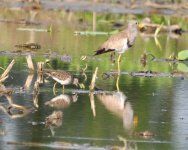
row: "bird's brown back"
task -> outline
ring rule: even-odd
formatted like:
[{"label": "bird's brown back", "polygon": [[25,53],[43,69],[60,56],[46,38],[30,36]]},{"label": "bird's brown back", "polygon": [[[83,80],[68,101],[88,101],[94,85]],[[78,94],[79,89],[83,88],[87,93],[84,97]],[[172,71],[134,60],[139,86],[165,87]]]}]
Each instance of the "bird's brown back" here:
[{"label": "bird's brown back", "polygon": [[118,50],[122,49],[123,46],[126,38],[128,37],[127,29],[126,29],[122,31],[114,35],[113,35],[98,48],[100,49],[104,49],[102,48],[109,49],[113,49]]},{"label": "bird's brown back", "polygon": [[65,80],[69,78],[73,79],[72,78],[72,74],[66,71],[60,70],[55,70],[45,69],[45,74],[49,75],[49,76],[57,78],[61,80]]}]

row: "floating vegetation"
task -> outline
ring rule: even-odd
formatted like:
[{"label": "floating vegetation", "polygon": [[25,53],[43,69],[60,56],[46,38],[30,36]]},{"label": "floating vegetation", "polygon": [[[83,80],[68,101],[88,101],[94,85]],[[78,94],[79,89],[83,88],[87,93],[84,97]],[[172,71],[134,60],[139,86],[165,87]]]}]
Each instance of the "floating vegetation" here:
[{"label": "floating vegetation", "polygon": [[[145,50],[144,52],[141,56],[140,61],[141,64],[145,67],[147,63],[152,61],[155,60],[155,56],[152,54],[151,53],[147,53]],[[149,56],[150,56],[150,57],[149,58]]]},{"label": "floating vegetation", "polygon": [[41,143],[27,142],[20,142],[14,141],[11,141],[7,142],[7,144],[16,146],[20,146],[33,147],[49,147],[47,146],[46,145]]},{"label": "floating vegetation", "polygon": [[188,60],[188,50],[183,50],[179,52],[178,51],[178,55],[177,59],[180,60]]},{"label": "floating vegetation", "polygon": [[27,44],[23,44],[15,45],[15,47],[20,48],[34,50],[41,49],[41,45],[37,43],[25,43]]},{"label": "floating vegetation", "polygon": [[16,29],[19,31],[23,31],[36,32],[52,32],[52,26],[50,26],[46,29],[42,29],[32,28],[20,28],[22,27]]},{"label": "floating vegetation", "polygon": [[156,58],[153,54],[149,53],[146,52],[146,51],[141,55],[140,59],[140,63],[144,66],[146,65],[146,63],[154,61],[155,62],[165,62],[172,63],[176,63],[181,64],[179,63],[184,63],[188,62],[187,56],[186,56],[188,52],[186,49],[185,51],[181,51],[177,54],[179,55],[177,56],[173,53],[167,58]]},{"label": "floating vegetation", "polygon": [[[183,77],[187,78],[188,77],[188,73],[184,72],[180,72],[164,73],[159,72],[147,71],[141,71],[137,72],[121,72],[121,75],[137,76],[146,77],[174,77],[185,78]],[[114,74],[118,74],[118,72],[108,72],[106,73],[105,74],[106,77],[107,73],[109,77]]]},{"label": "floating vegetation", "polygon": [[135,133],[135,136],[138,136],[146,138],[150,138],[156,136],[155,134],[149,131],[143,131],[145,132],[141,132]]},{"label": "floating vegetation", "polygon": [[184,72],[188,72],[188,66],[186,64],[182,63],[178,63],[177,68],[178,71]]},{"label": "floating vegetation", "polygon": [[75,31],[74,34],[77,35],[111,35],[119,32],[116,30],[115,31],[109,32],[101,32],[97,31],[99,32],[94,31],[96,32],[92,31]]},{"label": "floating vegetation", "polygon": [[152,35],[156,36],[160,33],[158,32],[165,32],[170,33],[181,34],[186,31],[182,29],[178,24],[170,25],[164,25],[164,23],[158,24],[152,22],[150,18],[144,18],[142,22],[141,21],[142,26],[141,31],[142,32],[145,34],[154,34]]}]

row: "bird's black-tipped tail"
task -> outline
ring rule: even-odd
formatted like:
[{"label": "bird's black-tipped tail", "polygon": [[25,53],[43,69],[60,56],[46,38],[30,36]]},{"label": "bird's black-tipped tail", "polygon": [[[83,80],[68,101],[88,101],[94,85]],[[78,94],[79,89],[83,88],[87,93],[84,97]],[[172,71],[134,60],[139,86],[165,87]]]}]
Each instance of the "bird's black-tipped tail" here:
[{"label": "bird's black-tipped tail", "polygon": [[96,50],[94,56],[96,55],[100,55],[101,54],[111,52],[116,50],[114,49],[107,49],[103,48],[103,49]]}]

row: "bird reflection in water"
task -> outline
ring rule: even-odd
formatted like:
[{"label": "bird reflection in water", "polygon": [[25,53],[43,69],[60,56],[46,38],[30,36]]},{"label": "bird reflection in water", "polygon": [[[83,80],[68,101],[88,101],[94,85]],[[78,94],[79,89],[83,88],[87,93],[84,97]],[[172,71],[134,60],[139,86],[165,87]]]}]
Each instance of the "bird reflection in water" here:
[{"label": "bird reflection in water", "polygon": [[63,112],[59,111],[54,111],[52,114],[47,117],[46,117],[45,122],[46,128],[47,126],[50,130],[53,137],[55,134],[54,128],[60,127],[62,124]]},{"label": "bird reflection in water", "polygon": [[123,125],[126,130],[131,130],[133,128],[134,122],[134,113],[130,102],[127,101],[127,97],[122,93],[124,92],[103,92],[105,93],[97,94],[97,98],[103,103],[107,110],[108,110],[116,115],[121,118],[122,118],[123,122]]},{"label": "bird reflection in water", "polygon": [[76,102],[78,98],[78,95],[76,94],[69,95],[67,94],[63,94],[59,95],[46,102],[45,105],[49,105],[48,106],[56,108],[61,109],[69,107],[72,102]]},{"label": "bird reflection in water", "polygon": [[4,113],[12,119],[21,118],[27,115],[31,112],[33,111],[33,109],[25,108],[27,107],[17,104],[16,105],[12,99],[12,96],[13,90],[9,88],[6,88],[2,83],[0,86],[0,97],[3,97],[1,96],[5,97],[6,101],[7,99],[8,104],[6,103],[5,105],[4,103],[0,104],[0,111],[4,112]]}]

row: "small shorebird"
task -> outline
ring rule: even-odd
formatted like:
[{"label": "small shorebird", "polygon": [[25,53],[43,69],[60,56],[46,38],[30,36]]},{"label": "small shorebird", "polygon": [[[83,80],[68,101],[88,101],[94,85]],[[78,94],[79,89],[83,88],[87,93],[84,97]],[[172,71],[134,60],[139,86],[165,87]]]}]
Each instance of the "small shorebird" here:
[{"label": "small shorebird", "polygon": [[123,53],[129,49],[129,48],[133,46],[134,43],[137,36],[138,28],[142,27],[139,24],[138,26],[138,22],[134,20],[133,20],[129,22],[128,23],[127,28],[120,32],[114,35],[113,35],[98,48],[98,50],[96,50],[94,55],[98,55],[109,52],[116,52],[120,54],[118,58],[118,63],[120,60],[122,52]]},{"label": "small shorebird", "polygon": [[77,78],[74,78],[72,74],[66,71],[61,70],[57,70],[45,69],[44,72],[45,74],[53,78],[56,82],[54,85],[53,89],[55,89],[55,87],[57,83],[57,82],[61,84],[62,86],[63,84],[63,91],[64,89],[64,85],[74,84],[74,85],[78,86],[79,84],[79,82]]}]

